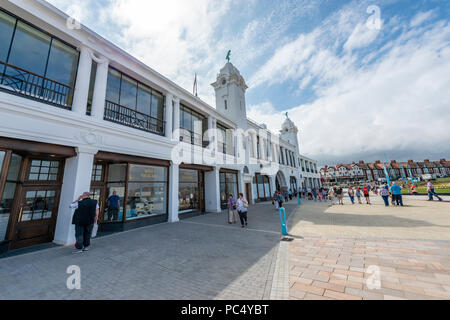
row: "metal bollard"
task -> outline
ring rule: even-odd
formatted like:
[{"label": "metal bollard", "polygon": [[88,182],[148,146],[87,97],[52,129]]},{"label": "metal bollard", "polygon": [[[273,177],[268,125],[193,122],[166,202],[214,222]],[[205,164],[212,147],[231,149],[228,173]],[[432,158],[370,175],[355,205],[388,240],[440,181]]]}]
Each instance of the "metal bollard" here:
[{"label": "metal bollard", "polygon": [[298,205],[301,205],[301,197],[299,192],[297,195],[298,201]]},{"label": "metal bollard", "polygon": [[288,235],[287,229],[286,212],[284,207],[282,207],[278,210],[280,210],[280,216],[281,224],[282,234],[284,235]]}]

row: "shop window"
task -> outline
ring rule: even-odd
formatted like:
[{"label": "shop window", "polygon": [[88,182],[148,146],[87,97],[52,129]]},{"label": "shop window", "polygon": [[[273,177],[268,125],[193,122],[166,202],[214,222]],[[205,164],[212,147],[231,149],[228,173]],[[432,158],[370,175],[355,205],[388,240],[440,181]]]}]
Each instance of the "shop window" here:
[{"label": "shop window", "polygon": [[60,165],[59,161],[33,160],[32,160],[30,171],[28,178],[29,181],[57,181],[58,178],[59,166]]},{"label": "shop window", "polygon": [[179,212],[183,213],[195,211],[200,209],[200,198],[199,177],[199,173],[197,170],[179,169]]},{"label": "shop window", "polygon": [[167,177],[168,169],[164,167],[137,165],[130,164],[128,188],[126,208],[126,218],[128,221],[158,215],[167,214]]},{"label": "shop window", "polygon": [[27,191],[25,195],[25,201],[18,221],[24,222],[25,221],[51,219],[54,206],[56,192],[53,190],[33,190],[31,191]]}]

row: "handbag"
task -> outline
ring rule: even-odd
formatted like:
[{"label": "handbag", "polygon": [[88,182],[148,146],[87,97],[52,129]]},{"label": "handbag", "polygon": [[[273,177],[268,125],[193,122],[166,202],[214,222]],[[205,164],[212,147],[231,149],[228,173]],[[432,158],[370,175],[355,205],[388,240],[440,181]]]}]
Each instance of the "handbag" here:
[{"label": "handbag", "polygon": [[92,234],[91,233],[91,238],[95,238],[97,236],[98,228],[98,223],[95,223],[93,227]]},{"label": "handbag", "polygon": [[245,207],[246,209],[250,206],[248,206],[248,202],[243,202],[244,209]]}]

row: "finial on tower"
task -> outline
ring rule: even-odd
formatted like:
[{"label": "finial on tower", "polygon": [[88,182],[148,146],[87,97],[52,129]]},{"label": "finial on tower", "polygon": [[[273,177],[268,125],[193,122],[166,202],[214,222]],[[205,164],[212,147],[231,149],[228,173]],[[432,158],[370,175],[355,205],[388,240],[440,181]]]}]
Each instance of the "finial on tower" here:
[{"label": "finial on tower", "polygon": [[231,54],[231,50],[229,50],[227,54],[226,59],[229,63],[230,62]]},{"label": "finial on tower", "polygon": [[285,113],[286,118],[290,118],[288,116],[288,112]]}]

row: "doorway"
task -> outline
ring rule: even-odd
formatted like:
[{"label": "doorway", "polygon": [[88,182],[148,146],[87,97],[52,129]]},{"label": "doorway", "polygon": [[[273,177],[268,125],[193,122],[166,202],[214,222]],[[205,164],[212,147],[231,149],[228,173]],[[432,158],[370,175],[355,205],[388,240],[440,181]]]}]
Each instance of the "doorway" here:
[{"label": "doorway", "polygon": [[19,178],[15,193],[16,194],[10,221],[10,249],[16,249],[49,242],[53,241],[56,224],[62,181],[64,161],[51,158],[24,157],[22,161]]},{"label": "doorway", "polygon": [[251,187],[251,183],[246,183],[246,188],[245,186],[246,192],[246,198],[249,203],[252,203],[252,196]]}]

